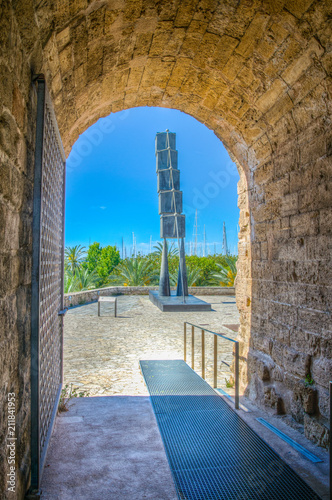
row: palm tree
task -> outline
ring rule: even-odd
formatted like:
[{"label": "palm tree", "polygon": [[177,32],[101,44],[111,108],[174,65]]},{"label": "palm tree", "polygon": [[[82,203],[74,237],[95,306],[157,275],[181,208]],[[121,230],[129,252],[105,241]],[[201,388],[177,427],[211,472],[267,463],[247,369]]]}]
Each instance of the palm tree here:
[{"label": "palm tree", "polygon": [[[168,259],[169,259],[178,255],[178,248],[175,247],[174,243],[171,243],[170,247],[169,245],[168,248]],[[159,258],[161,258],[163,247],[163,243],[159,242],[153,247],[155,250],[153,253],[153,255]]]},{"label": "palm tree", "polygon": [[78,268],[77,269],[74,276],[73,291],[77,291],[90,290],[96,288],[96,285],[99,279],[99,277],[95,270],[89,271],[88,269]]},{"label": "palm tree", "polygon": [[139,256],[135,258],[128,258],[122,261],[114,270],[115,274],[110,277],[110,283],[115,284],[127,286],[145,286],[156,280],[157,276],[156,276],[154,267],[152,263]]},{"label": "palm tree", "polygon": [[70,267],[73,274],[75,274],[76,271],[79,267],[86,253],[85,249],[86,248],[80,245],[75,245],[77,246],[70,247],[66,247],[65,250],[65,263],[66,267]]},{"label": "palm tree", "polygon": [[74,292],[75,282],[75,274],[74,276],[69,268],[64,270],[64,293],[67,293]]},{"label": "palm tree", "polygon": [[226,265],[221,264],[217,263],[215,264],[218,266],[219,270],[213,274],[212,274],[211,278],[211,282],[216,283],[222,286],[234,286],[234,282],[236,277],[237,271],[236,265],[237,257],[225,256],[224,259],[226,261]]},{"label": "palm tree", "polygon": [[[189,287],[191,286],[195,286],[197,281],[198,281],[201,276],[201,271],[198,267],[194,266],[189,266],[188,264],[187,269],[187,282]],[[178,275],[178,271],[177,271],[170,274],[170,282],[172,286],[176,286],[177,285]]]}]

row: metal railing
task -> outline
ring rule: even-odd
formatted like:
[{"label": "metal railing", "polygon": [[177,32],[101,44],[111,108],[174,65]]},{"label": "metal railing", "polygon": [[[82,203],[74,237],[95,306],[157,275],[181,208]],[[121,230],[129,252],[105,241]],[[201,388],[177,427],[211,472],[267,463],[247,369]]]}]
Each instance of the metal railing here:
[{"label": "metal railing", "polygon": [[[187,362],[187,325],[191,325],[191,367],[194,371],[195,361],[195,328],[201,330],[201,344],[202,350],[201,354],[202,358],[201,360],[202,364],[202,378],[205,379],[205,332],[210,333],[214,335],[214,380],[213,387],[217,388],[218,357],[218,336],[235,344],[235,349],[233,352],[233,356],[235,356],[234,372],[235,392],[235,408],[239,410],[239,341],[229,338],[222,334],[211,331],[201,326],[192,324],[188,322],[184,322],[184,361]],[[231,365],[222,360],[220,361],[231,369]]]},{"label": "metal railing", "polygon": [[332,441],[331,437],[332,421],[332,381],[330,381],[329,384],[329,388],[330,408],[330,422],[329,443],[329,482],[330,496],[330,500],[332,500],[332,445],[331,447]]}]

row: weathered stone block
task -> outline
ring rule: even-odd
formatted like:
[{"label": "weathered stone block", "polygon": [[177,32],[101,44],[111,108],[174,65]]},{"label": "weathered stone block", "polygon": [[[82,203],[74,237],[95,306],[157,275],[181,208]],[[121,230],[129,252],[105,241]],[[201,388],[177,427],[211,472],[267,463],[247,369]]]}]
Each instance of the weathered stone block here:
[{"label": "weathered stone block", "polygon": [[319,230],[319,212],[315,211],[312,211],[308,213],[299,214],[295,215],[291,215],[290,218],[291,236],[294,237],[302,236],[306,235],[310,236],[317,235]]},{"label": "weathered stone block", "polygon": [[267,406],[272,408],[276,410],[276,415],[281,415],[285,413],[284,403],[283,399],[280,394],[277,393],[275,388],[273,386],[269,386],[264,388],[264,404]]},{"label": "weathered stone block", "polygon": [[295,82],[292,88],[289,92],[291,98],[295,105],[298,103],[304,98],[322,82],[325,78],[326,74],[323,68],[317,65],[312,65],[299,79],[297,82]]},{"label": "weathered stone block", "polygon": [[330,208],[331,204],[331,191],[329,185],[322,183],[317,186],[316,191],[317,195],[312,191],[307,190],[299,194],[299,209],[302,211],[308,211],[312,209],[321,209]]},{"label": "weathered stone block", "polygon": [[7,254],[0,256],[0,296],[1,298],[5,297],[7,292],[15,290],[19,283],[19,258]]},{"label": "weathered stone block", "polygon": [[240,43],[236,49],[237,53],[244,57],[251,55],[257,42],[258,34],[264,30],[267,23],[269,19],[268,15],[257,13],[246,32],[242,38]]},{"label": "weathered stone block", "polygon": [[274,166],[272,162],[267,162],[257,168],[256,168],[253,175],[254,177],[255,184],[260,185],[265,185],[263,184],[268,183],[273,179],[274,171]]},{"label": "weathered stone block", "polygon": [[317,389],[312,387],[306,387],[306,389],[303,394],[303,405],[304,411],[308,414],[313,414],[317,413],[318,407],[318,396]]},{"label": "weathered stone block", "polygon": [[332,359],[324,358],[319,358],[317,359],[313,359],[311,371],[312,376],[313,380],[326,389],[328,389],[329,385],[329,381],[331,380],[332,368]]},{"label": "weathered stone block", "polygon": [[181,4],[179,8],[178,9],[176,17],[174,23],[175,26],[179,26],[180,27],[189,25],[193,17],[195,11],[195,7],[192,3],[188,2]]},{"label": "weathered stone block", "polygon": [[292,398],[291,403],[290,412],[291,410],[291,415],[295,421],[301,424],[305,423],[304,422],[304,410],[301,401],[297,398]]},{"label": "weathered stone block", "polygon": [[297,416],[301,417],[299,421],[294,415],[295,419],[303,424],[304,414],[305,411],[308,414],[314,414],[318,412],[318,392],[316,387],[308,385],[304,380],[300,380],[295,386],[293,390],[294,402],[295,407],[298,409],[300,408],[299,412]]},{"label": "weathered stone block", "polygon": [[306,72],[311,65],[313,61],[313,57],[317,55],[322,55],[323,49],[319,43],[314,38],[309,41],[308,47],[301,56],[295,59],[287,68],[283,73],[282,77],[290,86],[294,84],[304,72]]},{"label": "weathered stone block", "polygon": [[62,50],[59,54],[59,61],[60,65],[61,73],[64,74],[71,70],[73,65],[72,54],[72,46],[68,46]]},{"label": "weathered stone block", "polygon": [[0,116],[0,148],[7,154],[9,158],[16,158],[17,146],[19,139],[19,134],[16,123],[12,115],[5,109]]},{"label": "weathered stone block", "polygon": [[327,419],[329,419],[330,415],[330,403],[329,390],[321,387],[322,386],[317,386],[319,399],[318,402],[319,411],[320,415]]},{"label": "weathered stone block", "polygon": [[227,79],[231,80],[229,81],[234,81],[236,77],[243,67],[245,63],[245,59],[239,54],[234,53],[228,60],[222,71],[223,75],[225,75]]},{"label": "weathered stone block", "polygon": [[9,163],[8,161],[4,161],[1,163],[0,176],[0,189],[2,194],[5,199],[10,199],[11,189],[11,172],[13,168]]},{"label": "weathered stone block", "polygon": [[14,329],[17,318],[17,305],[15,295],[11,294],[0,300],[0,343],[4,341],[6,338],[10,338]]},{"label": "weathered stone block", "polygon": [[[265,118],[269,123],[273,126],[293,108],[294,104],[289,95],[286,93],[278,99],[276,103],[267,112]],[[278,134],[278,142],[281,139],[280,134]],[[285,141],[287,138],[285,136]],[[284,129],[285,132],[285,126]]]},{"label": "weathered stone block", "polygon": [[256,103],[257,108],[263,113],[272,107],[282,94],[286,91],[287,87],[285,83],[282,80],[278,79],[273,82],[273,83],[268,91],[259,98]]},{"label": "weathered stone block", "polygon": [[329,440],[329,431],[326,419],[314,417],[306,414],[304,416],[304,429],[305,437],[320,446],[324,448],[328,448]]},{"label": "weathered stone block", "polygon": [[292,348],[285,346],[283,350],[283,361],[281,361],[283,367],[287,371],[300,377],[301,378],[305,378],[310,371],[311,356],[305,353],[301,353]]},{"label": "weathered stone block", "polygon": [[212,67],[215,67],[219,69],[223,68],[227,62],[233,51],[238,44],[239,43],[237,39],[225,35],[220,38],[219,44],[218,42],[215,50],[212,55],[210,59],[210,63]]},{"label": "weathered stone block", "polygon": [[288,193],[289,195],[289,180],[288,175],[284,177],[279,179],[268,183],[265,188],[265,197],[266,201],[267,201],[280,198],[283,199]]}]

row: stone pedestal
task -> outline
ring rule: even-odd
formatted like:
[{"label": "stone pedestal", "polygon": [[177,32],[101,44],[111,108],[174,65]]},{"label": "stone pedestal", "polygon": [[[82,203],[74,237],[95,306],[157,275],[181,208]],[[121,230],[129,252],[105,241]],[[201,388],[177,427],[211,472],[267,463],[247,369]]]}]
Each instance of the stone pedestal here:
[{"label": "stone pedestal", "polygon": [[190,295],[186,296],[184,302],[183,297],[177,296],[175,292],[171,292],[171,295],[167,297],[158,295],[158,292],[153,291],[149,291],[149,297],[151,302],[155,305],[163,312],[178,312],[191,311],[195,312],[200,311],[211,311],[211,304],[201,300],[194,296]]}]

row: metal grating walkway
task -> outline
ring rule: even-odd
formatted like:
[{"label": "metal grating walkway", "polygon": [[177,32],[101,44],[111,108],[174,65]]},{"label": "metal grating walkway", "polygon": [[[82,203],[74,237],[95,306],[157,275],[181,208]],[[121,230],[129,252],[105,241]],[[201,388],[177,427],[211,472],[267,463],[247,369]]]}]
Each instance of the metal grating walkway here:
[{"label": "metal grating walkway", "polygon": [[320,500],[318,495],[243,421],[212,388],[183,361],[179,360],[163,361],[140,361],[141,369],[147,386],[177,490],[179,500]]}]

